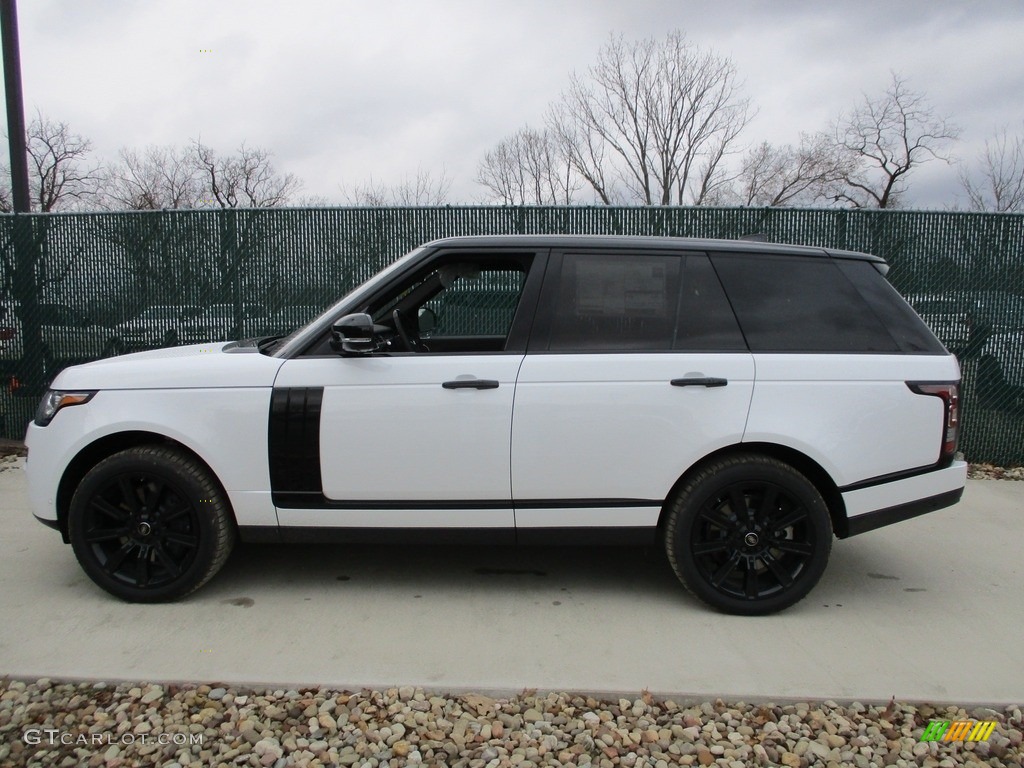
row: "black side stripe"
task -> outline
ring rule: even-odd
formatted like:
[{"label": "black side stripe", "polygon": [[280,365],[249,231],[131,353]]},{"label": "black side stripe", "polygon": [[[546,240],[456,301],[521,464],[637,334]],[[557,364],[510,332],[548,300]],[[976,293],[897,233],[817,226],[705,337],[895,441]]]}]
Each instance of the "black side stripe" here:
[{"label": "black side stripe", "polygon": [[270,409],[268,444],[271,489],[275,498],[280,494],[314,494],[322,497],[322,485],[319,440],[321,410],[324,390],[320,388],[277,388],[273,390]]},{"label": "black side stripe", "polygon": [[321,491],[313,492],[274,492],[273,499],[275,506],[288,509],[359,510],[475,510],[492,509],[496,510],[606,508],[660,507],[662,502],[655,500],[627,499],[562,499],[540,500],[452,500],[426,501],[398,500],[332,500],[325,498]]}]

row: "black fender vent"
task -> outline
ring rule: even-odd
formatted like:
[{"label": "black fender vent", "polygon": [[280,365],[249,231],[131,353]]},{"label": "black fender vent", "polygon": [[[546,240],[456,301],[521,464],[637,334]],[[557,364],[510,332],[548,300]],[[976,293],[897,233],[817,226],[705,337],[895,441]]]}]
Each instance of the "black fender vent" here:
[{"label": "black fender vent", "polygon": [[269,465],[272,494],[314,494],[322,498],[321,463],[319,445],[321,410],[324,391],[322,387],[312,388],[275,388],[272,395],[269,423]]}]

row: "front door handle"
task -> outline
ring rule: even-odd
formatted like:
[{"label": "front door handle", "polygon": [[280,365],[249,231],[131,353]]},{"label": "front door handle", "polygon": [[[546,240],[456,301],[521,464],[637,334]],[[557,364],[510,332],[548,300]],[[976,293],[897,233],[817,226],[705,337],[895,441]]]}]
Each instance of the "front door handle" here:
[{"label": "front door handle", "polygon": [[442,387],[446,389],[494,389],[499,387],[499,382],[495,380],[479,379],[467,379],[463,380],[456,380],[443,382]]},{"label": "front door handle", "polygon": [[726,378],[703,377],[693,377],[691,378],[680,378],[671,380],[671,385],[681,387],[691,386],[716,387],[725,387],[728,383]]}]

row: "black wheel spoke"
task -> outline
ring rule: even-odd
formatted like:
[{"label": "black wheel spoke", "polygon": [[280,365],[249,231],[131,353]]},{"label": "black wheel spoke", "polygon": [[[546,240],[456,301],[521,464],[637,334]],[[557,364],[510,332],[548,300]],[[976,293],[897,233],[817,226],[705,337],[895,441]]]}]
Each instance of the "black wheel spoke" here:
[{"label": "black wheel spoke", "polygon": [[714,508],[706,508],[701,511],[701,517],[727,533],[731,532],[735,525],[734,520],[726,516],[720,509]]},{"label": "black wheel spoke", "polygon": [[184,533],[173,531],[166,531],[162,537],[164,541],[191,548],[195,548],[198,543],[197,537]]},{"label": "black wheel spoke", "polygon": [[132,544],[126,544],[110,555],[104,565],[104,569],[107,573],[112,575],[116,573],[134,547]]},{"label": "black wheel spoke", "polygon": [[121,538],[128,535],[128,529],[123,527],[114,529],[110,528],[95,528],[86,533],[85,541],[89,543],[97,543],[103,541],[107,541]]},{"label": "black wheel spoke", "polygon": [[762,560],[766,565],[778,581],[781,586],[788,587],[793,583],[793,577],[783,569],[776,559],[769,553],[762,555]]},{"label": "black wheel spoke", "polygon": [[162,546],[158,545],[153,548],[157,558],[173,579],[177,577],[181,574],[181,569],[178,563],[168,555]]},{"label": "black wheel spoke", "polygon": [[150,580],[150,569],[149,550],[140,548],[140,552],[138,560],[138,572],[136,580],[137,586],[144,587],[148,585]]},{"label": "black wheel spoke", "polygon": [[733,486],[729,491],[729,502],[732,513],[737,519],[741,519],[747,516],[748,512],[748,506],[746,497],[739,486]]},{"label": "black wheel spoke", "polygon": [[135,489],[130,481],[127,477],[123,476],[118,479],[118,485],[123,499],[129,510],[133,514],[138,514],[140,507],[138,496]]},{"label": "black wheel spoke", "polygon": [[155,513],[159,508],[159,503],[163,495],[167,485],[161,480],[154,480],[145,495],[145,506],[151,514]]},{"label": "black wheel spoke", "polygon": [[703,556],[727,550],[733,547],[733,543],[729,539],[723,538],[696,543],[692,547],[692,553],[696,556]]},{"label": "black wheel spoke", "polygon": [[807,518],[807,511],[801,506],[797,506],[792,510],[781,520],[774,523],[775,529],[780,531],[788,528],[798,523]]},{"label": "black wheel spoke", "polygon": [[770,520],[774,515],[777,504],[779,489],[773,485],[769,485],[763,494],[759,510],[759,515],[763,521]]},{"label": "black wheel spoke", "polygon": [[162,522],[166,524],[183,516],[187,515],[193,511],[191,506],[179,499],[172,505],[167,506],[160,513],[160,518]]},{"label": "black wheel spoke", "polygon": [[772,547],[781,551],[798,555],[805,557],[809,557],[813,551],[812,545],[809,543],[786,539],[777,539],[772,542]]},{"label": "black wheel spoke", "polygon": [[754,561],[748,561],[744,577],[744,593],[749,600],[755,598],[759,595],[758,582],[758,574]]},{"label": "black wheel spoke", "polygon": [[738,553],[733,552],[729,558],[711,577],[712,585],[718,586],[729,577],[739,563],[740,557]]},{"label": "black wheel spoke", "polygon": [[126,521],[130,515],[126,511],[112,504],[102,497],[96,496],[90,502],[91,508],[102,514],[114,519],[119,522]]}]

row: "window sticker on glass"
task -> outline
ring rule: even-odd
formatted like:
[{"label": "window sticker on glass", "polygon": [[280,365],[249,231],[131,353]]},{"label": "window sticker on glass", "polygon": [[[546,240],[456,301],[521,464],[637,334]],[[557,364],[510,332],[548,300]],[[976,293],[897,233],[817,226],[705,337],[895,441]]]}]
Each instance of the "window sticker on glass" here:
[{"label": "window sticker on glass", "polygon": [[666,268],[664,264],[639,263],[635,264],[622,263],[622,259],[614,260],[591,258],[575,262],[576,276],[577,312],[581,315],[608,315],[665,318],[668,312]]}]

